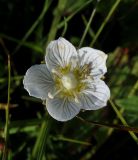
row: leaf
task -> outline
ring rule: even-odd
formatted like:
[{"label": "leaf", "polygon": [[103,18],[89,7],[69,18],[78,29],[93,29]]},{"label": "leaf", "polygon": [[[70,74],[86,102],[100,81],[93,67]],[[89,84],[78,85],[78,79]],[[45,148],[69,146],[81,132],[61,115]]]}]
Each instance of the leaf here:
[{"label": "leaf", "polygon": [[127,110],[134,112],[138,112],[138,97],[136,96],[132,96],[134,97],[123,98],[125,99],[119,99],[115,101],[118,106],[122,107]]},{"label": "leaf", "polygon": [[132,74],[136,76],[137,78],[138,74],[138,68],[137,70],[138,66],[138,57],[134,57],[133,61],[131,62],[135,65],[133,65]]}]

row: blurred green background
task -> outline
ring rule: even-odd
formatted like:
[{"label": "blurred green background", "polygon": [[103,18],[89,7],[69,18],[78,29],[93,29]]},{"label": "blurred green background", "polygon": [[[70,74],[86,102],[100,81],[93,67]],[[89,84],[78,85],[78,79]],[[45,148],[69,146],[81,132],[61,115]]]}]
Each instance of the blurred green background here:
[{"label": "blurred green background", "polygon": [[[111,102],[103,109],[95,111],[87,111],[78,114],[86,120],[109,124],[125,125],[124,118],[130,127],[138,127],[138,0],[102,0],[98,2],[95,0],[47,0],[43,1],[35,0],[0,0],[0,94],[0,158],[2,159],[5,142],[7,146],[6,158],[12,160],[29,160],[33,159],[52,160],[96,160],[100,159],[105,160],[120,160],[124,159],[133,160],[138,160],[138,140],[135,136],[121,130],[115,130],[111,127],[101,127],[83,122],[76,118],[70,121],[63,123],[54,120],[48,117],[45,107],[40,100],[29,96],[23,87],[22,79],[27,69],[34,64],[39,64],[44,61],[45,49],[48,43],[52,40],[62,36],[67,39],[78,48],[84,46],[90,46],[102,50],[108,54],[107,66],[109,70],[105,76],[105,81],[111,89],[111,97],[114,103],[112,106]],[[9,135],[7,143],[5,141],[5,134],[4,130],[5,124],[5,110],[7,101],[8,89],[8,55],[10,55],[11,69],[11,78],[9,116],[10,122],[8,128]],[[113,107],[115,103],[118,113]],[[92,12],[94,16],[90,22]],[[120,117],[124,117],[122,121]]]}]

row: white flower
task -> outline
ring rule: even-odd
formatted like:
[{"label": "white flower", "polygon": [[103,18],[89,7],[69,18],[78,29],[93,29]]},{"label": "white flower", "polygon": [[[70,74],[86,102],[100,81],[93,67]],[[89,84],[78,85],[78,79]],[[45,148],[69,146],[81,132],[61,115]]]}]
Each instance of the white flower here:
[{"label": "white flower", "polygon": [[46,54],[45,59],[46,64],[35,65],[28,69],[25,76],[23,81],[25,89],[29,92],[30,96],[32,96],[46,100],[46,104],[47,110],[52,117],[59,121],[66,121],[71,119],[79,113],[81,109],[88,110],[95,110],[106,106],[107,101],[110,97],[110,91],[107,85],[100,78],[107,72],[106,63],[107,56],[104,52],[92,48],[86,47],[76,50],[74,46],[69,42],[63,38],[60,38],[51,42],[48,46],[46,50]]}]

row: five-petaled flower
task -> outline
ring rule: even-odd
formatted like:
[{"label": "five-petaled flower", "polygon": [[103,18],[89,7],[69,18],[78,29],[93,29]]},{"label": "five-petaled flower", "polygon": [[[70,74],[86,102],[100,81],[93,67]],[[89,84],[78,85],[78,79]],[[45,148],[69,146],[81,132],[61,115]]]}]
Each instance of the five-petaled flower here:
[{"label": "five-petaled flower", "polygon": [[106,63],[107,56],[104,52],[88,47],[84,47],[78,50],[76,50],[74,46],[69,42],[63,38],[58,38],[60,39],[55,40],[50,43],[46,49],[46,53],[45,60],[46,64],[35,65],[29,68],[27,71],[23,81],[25,89],[29,92],[30,96],[33,96],[42,99],[43,101],[46,100],[46,106],[47,110],[52,117],[59,121],[66,121],[71,119],[79,113],[81,109],[86,110],[94,110],[99,109],[106,106],[107,102],[110,97],[110,91],[107,85],[101,79],[103,75],[107,72]]}]

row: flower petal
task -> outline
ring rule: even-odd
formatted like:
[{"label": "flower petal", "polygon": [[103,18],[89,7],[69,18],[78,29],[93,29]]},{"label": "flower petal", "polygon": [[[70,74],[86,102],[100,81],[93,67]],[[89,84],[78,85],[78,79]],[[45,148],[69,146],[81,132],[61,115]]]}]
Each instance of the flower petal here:
[{"label": "flower petal", "polygon": [[80,66],[84,66],[86,64],[90,64],[91,68],[91,71],[90,76],[91,74],[94,79],[96,78],[100,78],[107,72],[106,63],[107,55],[103,52],[99,50],[88,47],[84,47],[78,50],[78,51],[80,59]]},{"label": "flower petal", "polygon": [[79,113],[80,109],[80,108],[79,104],[78,104],[73,101],[72,101],[65,97],[66,98],[59,98],[55,97],[54,99],[47,99],[46,105],[47,109],[47,110],[51,116],[55,119],[59,121],[67,121],[73,118]]},{"label": "flower petal", "polygon": [[45,59],[47,65],[50,70],[54,69],[60,66],[60,67],[64,67],[68,65],[71,61],[71,60],[73,57],[77,57],[77,52],[74,46],[68,41],[63,38],[60,37],[60,38],[51,42],[50,43],[47,48],[46,50],[46,54]]},{"label": "flower petal", "polygon": [[99,80],[95,81],[91,81],[88,87],[88,88],[83,91],[82,92],[79,98],[80,102],[81,100],[82,107],[80,108],[87,110],[96,110],[101,108],[107,105],[107,101],[109,100],[110,96],[110,91],[108,87],[104,82],[105,81]]},{"label": "flower petal", "polygon": [[43,99],[43,100],[47,98],[47,95],[49,91],[53,90],[53,86],[54,82],[53,81],[50,73],[47,68],[45,64],[40,64],[42,65],[35,65],[31,67],[27,70],[25,77],[24,75],[23,85],[24,83],[24,88],[28,91],[30,96],[32,96]]}]

